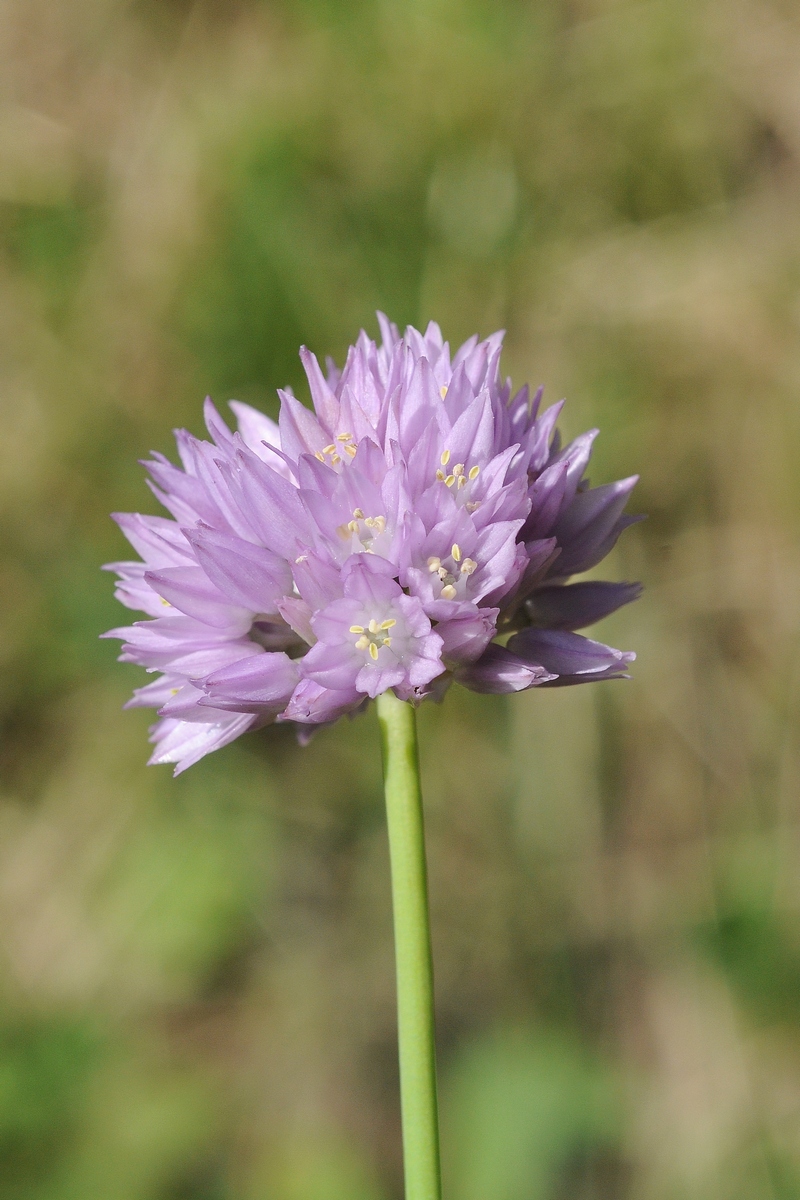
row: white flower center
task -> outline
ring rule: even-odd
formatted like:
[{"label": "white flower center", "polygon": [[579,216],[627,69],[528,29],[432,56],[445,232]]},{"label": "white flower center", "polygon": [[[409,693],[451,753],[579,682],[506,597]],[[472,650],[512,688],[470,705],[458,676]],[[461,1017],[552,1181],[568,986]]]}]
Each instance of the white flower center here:
[{"label": "white flower center", "polygon": [[361,550],[368,553],[374,552],[372,543],[385,532],[387,523],[385,515],[366,516],[361,508],[356,508],[353,512],[353,518],[346,524],[338,527],[338,532],[343,539],[355,538],[357,543],[356,551]]},{"label": "white flower center", "polygon": [[469,499],[472,489],[471,485],[477,478],[480,472],[480,466],[474,465],[468,470],[465,463],[457,463],[448,470],[451,456],[450,449],[445,449],[440,458],[440,467],[436,472],[436,479],[444,483],[447,488],[452,490],[459,498],[463,500],[468,511],[473,512],[479,507],[479,502],[474,502]]},{"label": "white flower center", "polygon": [[440,597],[447,600],[453,600],[465,594],[467,579],[477,568],[478,564],[470,558],[464,558],[458,544],[454,542],[449,556],[444,559],[437,557],[430,557],[427,562],[429,572],[436,575],[442,584]]},{"label": "white flower center", "polygon": [[315,457],[321,462],[329,461],[330,465],[335,467],[342,463],[342,453],[352,458],[356,456],[357,450],[357,444],[352,433],[344,432],[336,435],[335,440],[321,451],[315,452]]},{"label": "white flower center", "polygon": [[388,633],[397,623],[395,619],[389,618],[379,623],[376,619],[372,618],[366,627],[357,624],[350,627],[349,632],[358,636],[355,645],[358,650],[366,651],[372,661],[378,661],[379,651],[382,647],[391,647],[391,639]]}]

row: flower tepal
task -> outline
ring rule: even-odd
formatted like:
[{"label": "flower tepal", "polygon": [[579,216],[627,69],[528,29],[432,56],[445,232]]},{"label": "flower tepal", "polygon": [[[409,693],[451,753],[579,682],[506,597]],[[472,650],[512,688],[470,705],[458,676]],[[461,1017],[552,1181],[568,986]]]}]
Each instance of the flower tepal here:
[{"label": "flower tepal", "polygon": [[158,708],[151,762],[172,762],[178,772],[246,730],[275,721],[291,721],[306,731],[351,712],[390,688],[404,701],[442,695],[453,679],[479,692],[499,693],[622,677],[634,656],[591,640],[576,632],[637,597],[639,585],[597,581],[569,583],[569,578],[598,564],[633,519],[623,512],[636,477],[592,489],[584,478],[595,430],[562,447],[556,426],[561,404],[540,411],[542,392],[513,391],[498,373],[502,334],[470,339],[452,357],[437,325],[400,332],[380,314],[381,345],[362,332],[340,372],[331,365],[326,376],[311,353],[301,349],[314,409],[282,391],[279,425],[247,405],[230,402],[239,426],[234,434],[208,399],[205,410],[209,442],[178,430],[179,468],[157,453],[147,464],[152,489],[171,517],[120,514],[115,517],[141,561],[116,563],[118,599],[151,618],[106,634],[123,639],[122,657],[158,675],[128,703]]}]

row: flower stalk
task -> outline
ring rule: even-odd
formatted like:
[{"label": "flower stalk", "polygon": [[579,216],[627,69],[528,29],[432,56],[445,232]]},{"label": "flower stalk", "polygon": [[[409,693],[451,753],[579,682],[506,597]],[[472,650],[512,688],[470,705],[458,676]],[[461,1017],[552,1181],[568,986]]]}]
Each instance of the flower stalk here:
[{"label": "flower stalk", "polygon": [[381,732],[391,871],[397,983],[398,1030],[405,1185],[405,1200],[441,1200],[441,1188],[436,1077],[432,959],[429,923],[423,817],[416,734],[415,710],[411,704],[397,698],[392,691],[386,691],[376,699]]}]

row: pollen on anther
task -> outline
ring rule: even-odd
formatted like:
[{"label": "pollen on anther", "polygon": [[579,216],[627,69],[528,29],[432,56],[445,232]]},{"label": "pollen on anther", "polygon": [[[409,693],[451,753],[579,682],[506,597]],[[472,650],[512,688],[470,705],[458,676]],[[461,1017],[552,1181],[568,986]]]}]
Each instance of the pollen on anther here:
[{"label": "pollen on anther", "polygon": [[453,468],[452,473],[457,477],[463,476],[465,468],[464,463],[457,463]]},{"label": "pollen on anther", "polygon": [[357,519],[364,519],[364,514],[362,508],[357,508],[353,510],[353,517]]},{"label": "pollen on anther", "polygon": [[325,455],[330,455],[334,453],[336,449],[335,443],[332,443],[323,448],[322,453]]},{"label": "pollen on anther", "polygon": [[345,442],[352,441],[353,436],[350,432],[344,432],[336,435],[336,440],[340,442]]},{"label": "pollen on anther", "polygon": [[477,564],[474,560],[467,558],[461,563],[460,570],[460,574],[470,576],[477,568]]},{"label": "pollen on anther", "polygon": [[430,557],[427,561],[427,565],[430,572],[434,573],[438,572],[441,567],[441,559],[437,557]]},{"label": "pollen on anther", "polygon": [[449,488],[452,486],[455,480],[456,476],[451,474],[446,477],[445,482],[446,486]]},{"label": "pollen on anther", "polygon": [[441,455],[440,460],[442,466],[447,466],[451,457],[451,453],[449,449],[445,449]]},{"label": "pollen on anther", "polygon": [[396,619],[387,619],[381,622],[380,628],[383,630],[389,629],[394,627],[397,623]]},{"label": "pollen on anther", "polygon": [[451,556],[455,562],[460,562],[461,558],[461,550],[459,545],[454,543],[451,549]]},{"label": "pollen on anther", "polygon": [[342,461],[340,456],[336,453],[331,454],[331,463],[334,465],[338,465]]},{"label": "pollen on anther", "polygon": [[443,400],[445,399],[448,391],[448,387],[444,385],[440,388],[440,395]]},{"label": "pollen on anther", "polygon": [[457,486],[459,490],[463,488],[467,483],[466,476],[462,475],[458,477]]},{"label": "pollen on anther", "polygon": [[355,644],[356,649],[363,650],[368,648],[372,644],[366,634],[359,637]]},{"label": "pollen on anther", "polygon": [[369,652],[370,656],[374,661],[378,659],[379,653],[378,646],[374,642],[370,642],[369,647]]},{"label": "pollen on anther", "polygon": [[364,627],[360,625],[352,625],[349,630],[350,633],[355,634],[364,634]]},{"label": "pollen on anther", "polygon": [[373,618],[369,620],[368,630],[370,634],[374,634],[379,631],[379,627],[377,621]]},{"label": "pollen on anther", "polygon": [[477,464],[470,469],[469,474],[469,479],[474,480],[480,474],[480,468]]},{"label": "pollen on anther", "polygon": [[436,479],[440,481],[445,481],[445,474],[441,469],[437,469],[436,474]]},{"label": "pollen on anther", "polygon": [[324,462],[324,456],[322,452],[318,451],[316,451],[314,456],[318,461],[323,462]]},{"label": "pollen on anther", "polygon": [[452,600],[456,598],[457,594],[456,588],[452,585],[448,584],[443,587],[441,593],[441,597],[447,600]]},{"label": "pollen on anther", "polygon": [[356,457],[357,451],[357,447],[351,443],[347,443],[344,447],[345,452],[352,458]]}]

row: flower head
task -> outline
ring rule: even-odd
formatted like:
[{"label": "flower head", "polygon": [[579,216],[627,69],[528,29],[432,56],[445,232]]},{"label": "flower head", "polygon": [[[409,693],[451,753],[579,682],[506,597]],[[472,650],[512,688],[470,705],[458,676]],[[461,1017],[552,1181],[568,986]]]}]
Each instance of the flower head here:
[{"label": "flower head", "polygon": [[590,490],[584,476],[596,429],[562,448],[556,426],[560,403],[540,412],[542,388],[531,399],[526,386],[515,394],[498,373],[502,334],[467,341],[452,358],[436,324],[403,335],[380,314],[381,346],[362,332],[341,373],[331,364],[326,378],[311,352],[300,350],[315,409],[282,391],[279,424],[246,405],[231,401],[239,431],[233,434],[208,399],[205,412],[210,442],[176,432],[181,468],[156,453],[148,464],[152,489],[173,519],[127,513],[115,517],[142,561],[116,563],[118,599],[152,618],[106,634],[124,639],[121,658],[160,674],[128,703],[158,708],[152,762],[175,762],[179,771],[251,728],[277,720],[308,729],[353,712],[389,688],[413,703],[442,694],[453,679],[477,691],[496,693],[622,677],[633,656],[575,633],[638,596],[639,585],[591,581],[568,584],[567,579],[598,564],[633,519],[622,514],[636,477]]}]

